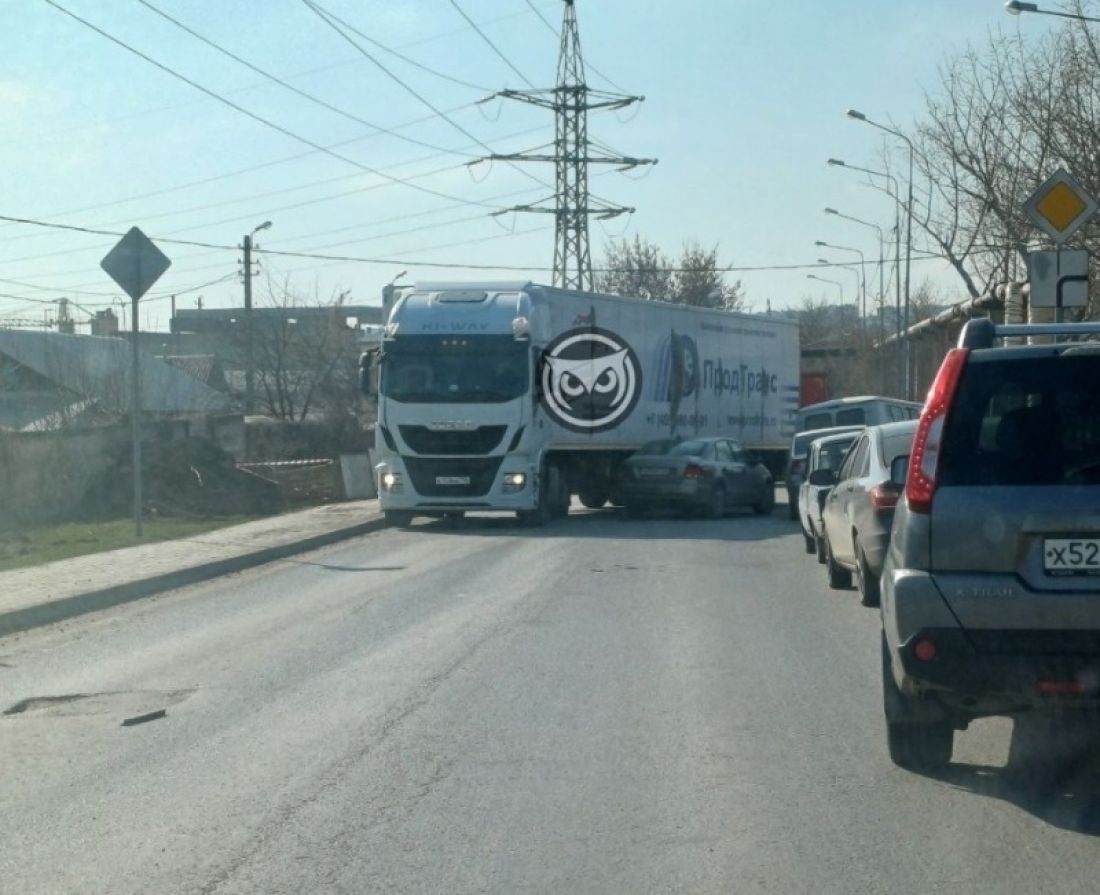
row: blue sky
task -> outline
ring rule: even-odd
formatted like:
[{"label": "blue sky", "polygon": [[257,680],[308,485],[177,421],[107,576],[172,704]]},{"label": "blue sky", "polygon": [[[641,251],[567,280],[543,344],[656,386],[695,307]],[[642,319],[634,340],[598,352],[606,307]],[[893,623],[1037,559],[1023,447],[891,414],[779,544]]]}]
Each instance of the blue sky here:
[{"label": "blue sky", "polygon": [[[1,0],[6,26],[0,34],[0,168],[7,174],[0,214],[112,230],[138,225],[150,235],[232,246],[264,219],[274,223],[258,242],[273,249],[409,260],[408,265],[264,257],[262,271],[320,299],[347,288],[356,302],[374,303],[383,284],[407,267],[410,279],[515,278],[522,273],[483,274],[423,266],[422,262],[547,266],[553,258],[552,221],[539,215],[487,215],[492,208],[536,200],[547,192],[522,173],[500,164],[466,167],[484,145],[500,152],[525,150],[553,139],[550,114],[515,103],[477,103],[484,91],[525,85],[445,0],[323,0],[327,8],[381,44],[473,86],[447,81],[356,39],[422,99],[402,88],[297,0],[245,4],[220,0],[148,0],[203,35],[357,119],[399,131],[405,140],[382,134],[293,94],[207,47],[135,0],[60,0],[56,2],[205,87],[315,144],[342,144],[335,159],[207,97],[38,0]],[[879,133],[844,117],[849,106],[905,126],[919,113],[943,56],[1001,26],[1038,32],[1049,20],[1009,20],[998,0],[681,0],[576,0],[585,55],[602,73],[647,100],[635,112],[593,114],[589,132],[625,153],[661,160],[642,178],[614,173],[593,177],[592,193],[638,209],[635,215],[591,226],[594,259],[611,236],[640,234],[676,253],[687,239],[718,246],[724,262],[749,266],[812,263],[820,254],[814,239],[855,246],[877,257],[874,233],[823,214],[825,205],[890,227],[892,205],[851,173],[827,167],[830,155],[876,168],[884,148]],[[114,238],[0,223],[0,293],[0,316],[40,317],[49,300],[66,295],[91,311],[119,294],[97,265]],[[175,264],[144,302],[143,326],[166,329],[171,291],[185,308],[201,293],[207,307],[240,303],[237,252],[161,243]],[[524,76],[549,87],[555,75],[557,41],[522,0],[458,0],[459,4]],[[738,273],[755,308],[791,306],[830,287],[808,281],[804,271]],[[935,262],[914,265],[915,279],[928,275],[948,291],[956,284]],[[559,0],[534,0],[556,26],[562,17]],[[552,184],[550,166],[526,166],[526,171]],[[853,297],[853,274],[838,269],[847,300]],[[420,190],[363,171],[363,166],[417,184]],[[433,114],[424,101],[449,115],[404,125]]]}]

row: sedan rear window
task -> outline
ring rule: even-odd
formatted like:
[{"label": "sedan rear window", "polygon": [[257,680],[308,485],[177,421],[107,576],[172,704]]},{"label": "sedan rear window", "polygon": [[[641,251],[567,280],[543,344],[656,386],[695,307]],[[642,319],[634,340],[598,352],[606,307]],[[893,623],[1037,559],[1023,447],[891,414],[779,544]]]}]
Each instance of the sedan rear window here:
[{"label": "sedan rear window", "polygon": [[700,440],[692,440],[683,442],[674,446],[668,453],[675,456],[706,456],[708,443]]},{"label": "sedan rear window", "polygon": [[1100,484],[1100,356],[1092,354],[969,363],[963,374],[948,424],[941,461],[942,485],[1063,485]]}]

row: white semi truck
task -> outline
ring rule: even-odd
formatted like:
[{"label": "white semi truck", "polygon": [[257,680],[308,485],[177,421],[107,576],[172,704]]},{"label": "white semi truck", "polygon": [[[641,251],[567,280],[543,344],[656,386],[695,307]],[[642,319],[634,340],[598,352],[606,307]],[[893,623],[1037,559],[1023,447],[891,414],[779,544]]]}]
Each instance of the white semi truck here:
[{"label": "white semi truck", "polygon": [[622,460],[650,440],[719,434],[736,438],[776,470],[791,439],[799,395],[799,340],[797,323],[777,318],[560,289],[524,282],[419,284],[396,300],[386,322],[381,350],[363,355],[360,378],[365,392],[377,394],[376,477],[382,508],[391,524],[407,524],[415,516],[456,516],[475,511],[509,511],[535,526],[565,512],[574,493],[589,508],[615,501],[617,472]]}]

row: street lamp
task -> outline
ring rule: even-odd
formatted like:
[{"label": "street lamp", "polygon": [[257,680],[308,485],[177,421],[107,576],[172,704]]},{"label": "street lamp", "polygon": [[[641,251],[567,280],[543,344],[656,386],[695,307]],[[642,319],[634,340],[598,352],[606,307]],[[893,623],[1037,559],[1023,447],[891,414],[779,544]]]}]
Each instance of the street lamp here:
[{"label": "street lamp", "polygon": [[[861,270],[854,264],[844,263],[835,261],[821,257],[818,257],[818,263],[828,265],[833,268],[843,269],[854,274],[856,278],[856,295],[860,295],[860,282]],[[857,317],[859,313],[858,304],[856,309]]]},{"label": "street lamp", "polygon": [[252,297],[252,262],[253,238],[257,233],[272,228],[272,222],[268,220],[255,227],[250,233],[244,236],[242,241],[245,324],[245,412],[251,414],[254,410],[254,367]]},{"label": "street lamp", "polygon": [[[887,193],[895,202],[895,225],[893,229],[895,237],[895,345],[902,345],[902,312],[901,303],[902,299],[901,268],[900,262],[901,248],[900,211],[902,205],[899,197],[900,193],[897,179],[889,173],[847,163],[841,159],[831,158],[826,161],[831,166],[845,168],[872,176],[886,179],[893,187],[893,193],[887,188]],[[898,376],[897,393],[902,394],[904,390],[904,374],[899,364],[897,371]],[[880,285],[882,281],[883,268],[880,267]],[[881,328],[883,335],[885,329],[883,320]],[[847,219],[859,221],[853,218],[841,215]],[[884,289],[880,289],[885,299]]]},{"label": "street lamp", "polygon": [[[830,248],[836,250],[850,252],[859,256],[860,260],[859,270],[861,275],[861,281],[857,281],[857,289],[856,293],[857,297],[856,305],[857,317],[860,318],[862,330],[862,319],[866,314],[866,300],[865,257],[862,251],[855,248],[833,244],[819,240],[814,243],[819,247]],[[860,306],[860,292],[862,282],[862,312]],[[825,211],[830,212],[830,208]]]},{"label": "street lamp", "polygon": [[1036,3],[1030,2],[1020,2],[1020,0],[1009,0],[1005,4],[1005,12],[1017,16],[1025,12],[1059,17],[1094,23],[1100,22],[1100,18],[1092,17],[1079,14],[1040,9]]},{"label": "street lamp", "polygon": [[812,274],[807,274],[807,279],[814,280],[819,282],[828,283],[837,287],[839,293],[841,306],[843,306],[843,285],[838,281],[833,280],[817,276],[811,273]]},{"label": "street lamp", "polygon": [[[909,151],[909,170],[906,207],[907,215],[906,243],[905,288],[904,328],[907,334],[909,325],[912,242],[913,202],[913,179],[915,147],[910,139],[899,131],[869,119],[864,113],[854,109],[849,109],[846,115],[854,120],[868,124],[905,142]],[[912,398],[911,354],[910,341],[907,337],[904,344],[905,364],[905,398]]]}]

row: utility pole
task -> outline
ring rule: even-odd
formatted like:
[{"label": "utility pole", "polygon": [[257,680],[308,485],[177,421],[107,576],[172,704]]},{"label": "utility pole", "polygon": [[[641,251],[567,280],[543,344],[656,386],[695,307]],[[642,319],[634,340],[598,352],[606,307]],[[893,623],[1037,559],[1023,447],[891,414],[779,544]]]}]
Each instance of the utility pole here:
[{"label": "utility pole", "polygon": [[494,213],[498,215],[511,211],[555,215],[555,244],[553,284],[568,289],[592,290],[593,284],[588,225],[590,215],[602,220],[633,212],[634,208],[614,205],[589,195],[588,168],[590,164],[612,164],[624,170],[639,166],[656,164],[657,159],[635,158],[594,151],[588,137],[587,118],[589,111],[621,109],[640,101],[645,97],[594,90],[587,87],[574,0],[564,0],[564,13],[558,64],[557,86],[549,89],[517,90],[506,89],[493,95],[524,102],[555,112],[555,139],[552,153],[537,152],[489,155],[487,159],[513,162],[522,161],[554,163],[555,167],[555,194],[537,202],[520,205]]},{"label": "utility pole", "polygon": [[243,237],[242,244],[243,260],[242,269],[244,290],[245,346],[245,413],[251,415],[254,411],[255,390],[254,386],[253,313],[252,282],[253,272],[252,263],[253,237],[256,233],[272,227],[271,221],[265,221]]}]

